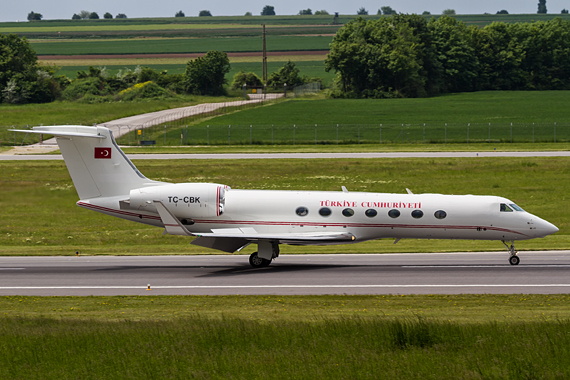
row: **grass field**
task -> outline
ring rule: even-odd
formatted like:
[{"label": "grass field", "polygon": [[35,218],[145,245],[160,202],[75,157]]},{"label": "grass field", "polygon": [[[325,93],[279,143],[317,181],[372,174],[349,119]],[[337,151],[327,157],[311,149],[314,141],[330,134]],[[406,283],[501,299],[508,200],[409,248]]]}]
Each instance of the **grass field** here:
[{"label": "grass field", "polygon": [[[105,67],[110,75],[116,75],[121,69],[123,72],[127,69],[134,70],[138,65],[151,68],[158,71],[167,70],[169,74],[180,74],[184,73],[188,59],[176,59],[183,62],[176,64],[166,64],[162,63],[156,64],[146,64],[144,59],[138,59],[139,63],[135,63],[125,60],[125,64],[117,64],[116,66],[112,60],[106,60],[103,62],[96,60],[79,65],[76,64],[81,62],[74,61],[74,66],[63,65],[59,62],[51,61],[60,68],[56,74],[59,75],[64,75],[70,78],[75,78],[78,71],[88,71],[89,66],[100,67]],[[323,79],[323,84],[328,86],[333,80],[335,76],[334,72],[325,73],[324,66],[324,59],[319,61],[310,60],[306,61],[301,57],[293,57],[292,60],[300,71],[299,75],[306,75],[310,77],[319,77]],[[227,82],[231,85],[234,75],[241,70],[248,72],[255,72],[258,76],[262,77],[262,64],[258,58],[258,62],[231,62],[231,70],[226,76]],[[277,72],[288,60],[282,60],[280,61],[272,60],[268,62],[268,73]],[[107,63],[113,63],[108,66]]]},{"label": "grass field", "polygon": [[[557,225],[561,232],[546,238],[520,242],[516,245],[519,250],[566,249],[570,248],[569,227],[565,208],[559,206],[568,201],[564,189],[570,186],[570,166],[567,158],[531,158],[525,159],[503,158],[475,158],[471,159],[414,159],[260,160],[223,160],[139,161],[135,162],[141,171],[150,178],[170,182],[209,182],[222,183],[238,189],[339,190],[342,184],[352,191],[389,192],[403,193],[407,187],[416,193],[484,194],[500,195],[511,199],[527,210]],[[85,254],[157,254],[216,253],[199,247],[189,245],[189,240],[178,236],[162,235],[162,229],[144,226],[84,210],[75,206],[77,196],[63,161],[0,161],[2,195],[0,207],[3,224],[0,228],[0,255],[74,255],[77,250]],[[416,240],[404,240],[393,246],[393,240],[380,240],[345,246],[311,247],[284,246],[282,253],[302,253],[339,252],[352,253],[504,250],[500,242]],[[247,247],[241,254],[250,254],[255,247]]]},{"label": "grass field", "polygon": [[[200,53],[215,50],[227,52],[259,52],[262,48],[261,36],[256,37],[208,38],[180,39],[182,38],[161,39],[112,40],[90,41],[91,42],[68,40],[61,42],[31,42],[32,46],[38,55],[82,55],[99,54],[103,55],[114,54],[148,54],[189,53]],[[267,40],[267,51],[298,51],[329,50],[329,45],[332,41],[332,36],[273,36]]]},{"label": "grass field", "polygon": [[146,130],[145,135],[167,145],[202,145],[287,144],[291,145],[304,144],[415,143],[423,144],[446,143],[557,142],[570,141],[570,111],[565,105],[570,98],[570,92],[544,91],[540,92],[482,92],[457,94],[421,99],[354,100],[348,99],[298,99],[236,113],[231,113],[199,122],[184,119],[168,124],[169,132],[164,139],[164,125]]},{"label": "grass field", "polygon": [[116,378],[290,378],[295,379],[318,378],[478,379],[485,378],[567,378],[570,374],[570,323],[568,319],[568,295],[461,295],[457,296],[303,296],[148,297],[0,297],[0,375],[3,379]]}]

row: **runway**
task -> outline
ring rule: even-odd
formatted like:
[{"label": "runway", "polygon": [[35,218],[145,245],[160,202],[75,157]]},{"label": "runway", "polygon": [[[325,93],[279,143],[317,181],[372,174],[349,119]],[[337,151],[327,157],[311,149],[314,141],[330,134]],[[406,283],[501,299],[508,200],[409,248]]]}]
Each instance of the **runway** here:
[{"label": "runway", "polygon": [[[128,154],[129,159],[133,160],[146,159],[171,159],[181,160],[186,159],[200,160],[205,159],[227,159],[231,160],[240,159],[320,159],[365,158],[472,158],[479,157],[483,158],[496,157],[570,157],[570,151],[538,151],[516,152],[503,152],[488,151],[484,152],[377,152],[355,153],[259,153],[211,154]],[[5,154],[1,154],[0,160],[63,160],[62,155],[38,154],[15,155]]]},{"label": "runway", "polygon": [[251,269],[246,255],[160,256],[9,257],[0,257],[0,295],[26,295],[49,296],[80,295],[240,295],[252,294],[275,295],[338,294],[515,294],[551,294],[570,293],[570,251],[520,252],[521,264],[517,266],[508,265],[506,252],[399,254],[386,254],[282,255],[267,268]]}]

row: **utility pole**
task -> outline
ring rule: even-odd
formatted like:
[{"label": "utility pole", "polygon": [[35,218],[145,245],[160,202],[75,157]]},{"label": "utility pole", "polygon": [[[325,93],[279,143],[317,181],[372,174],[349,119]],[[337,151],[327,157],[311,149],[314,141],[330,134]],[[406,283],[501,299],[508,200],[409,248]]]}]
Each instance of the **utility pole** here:
[{"label": "utility pole", "polygon": [[263,72],[262,74],[263,78],[262,78],[265,85],[267,82],[267,61],[266,42],[266,33],[265,24],[262,24],[263,30],[262,36],[263,42]]}]

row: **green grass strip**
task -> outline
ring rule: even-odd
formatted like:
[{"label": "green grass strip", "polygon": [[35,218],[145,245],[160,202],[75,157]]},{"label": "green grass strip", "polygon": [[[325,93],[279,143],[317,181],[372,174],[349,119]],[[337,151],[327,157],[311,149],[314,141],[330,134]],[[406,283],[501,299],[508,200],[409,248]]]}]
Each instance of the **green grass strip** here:
[{"label": "green grass strip", "polygon": [[[0,377],[4,379],[46,379],[79,378],[85,379],[198,378],[214,379],[289,378],[296,379],[319,378],[399,379],[566,378],[570,375],[570,324],[566,308],[559,307],[560,315],[541,316],[541,310],[555,311],[562,303],[567,304],[569,296],[501,296],[480,295],[476,296],[362,296],[278,297],[274,296],[182,297],[0,297],[1,309],[16,308],[21,312],[0,317]],[[477,319],[476,310],[486,308],[491,318]],[[454,313],[476,316],[460,320],[445,316]],[[163,315],[140,317],[146,309]],[[441,317],[425,316],[434,314],[429,310],[443,310]],[[291,316],[291,310],[302,310],[305,316]],[[533,315],[527,319],[524,312],[534,308]],[[513,317],[495,317],[504,311]],[[214,306],[216,315],[207,314]],[[107,314],[102,319],[96,310]],[[396,317],[388,315],[398,309]]]}]

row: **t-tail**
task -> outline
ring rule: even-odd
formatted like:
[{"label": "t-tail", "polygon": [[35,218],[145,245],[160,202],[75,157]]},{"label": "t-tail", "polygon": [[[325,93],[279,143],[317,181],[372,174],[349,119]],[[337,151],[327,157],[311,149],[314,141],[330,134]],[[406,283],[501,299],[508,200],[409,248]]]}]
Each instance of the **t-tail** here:
[{"label": "t-tail", "polygon": [[150,186],[163,185],[164,183],[151,180],[143,176],[140,172],[121,150],[116,143],[111,131],[105,127],[73,126],[42,126],[35,127],[31,130],[16,130],[20,132],[34,133],[55,136],[60,149],[80,199],[83,200],[104,197],[128,196],[131,190]]}]

